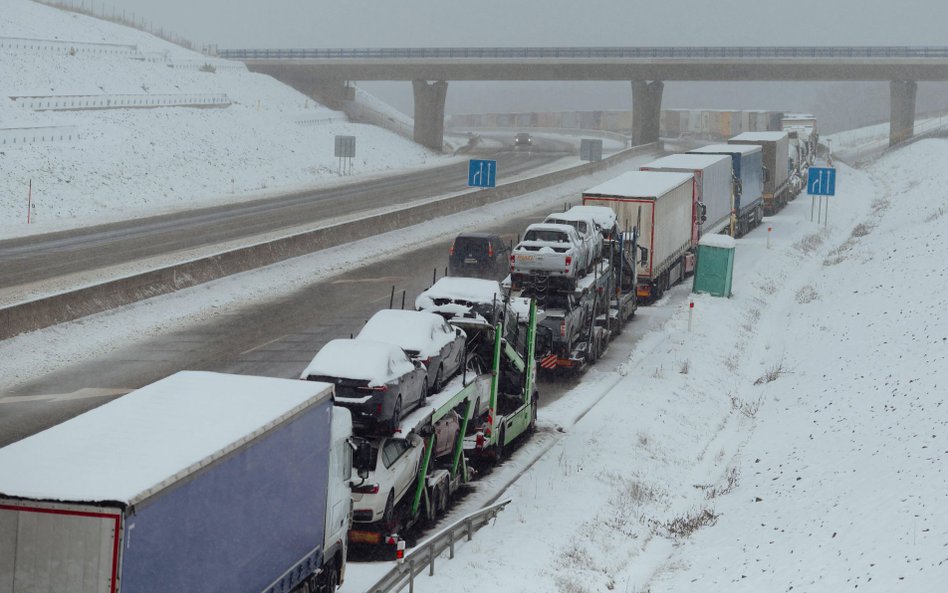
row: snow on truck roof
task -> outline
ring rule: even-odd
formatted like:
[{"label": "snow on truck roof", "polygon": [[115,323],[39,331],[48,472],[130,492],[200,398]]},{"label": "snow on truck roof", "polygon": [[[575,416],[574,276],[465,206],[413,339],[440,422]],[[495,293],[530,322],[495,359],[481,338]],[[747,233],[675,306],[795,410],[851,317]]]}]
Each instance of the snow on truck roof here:
[{"label": "snow on truck roof", "polygon": [[747,154],[763,150],[759,145],[746,145],[736,144],[732,145],[726,144],[714,144],[690,150],[689,153],[719,154],[723,153],[732,154],[734,153]]},{"label": "snow on truck roof", "polygon": [[[209,461],[219,458],[302,409],[331,396],[331,385],[325,383],[191,371],[182,371],[144,387],[57,425],[0,449],[0,496],[69,502],[116,502],[136,504],[186,475],[205,467]],[[239,411],[224,415],[221,410]]]},{"label": "snow on truck roof", "polygon": [[630,171],[606,182],[584,191],[582,195],[626,197],[635,197],[654,198],[664,194],[682,185],[693,181],[693,175],[688,173],[643,171]]},{"label": "snow on truck roof", "polygon": [[605,229],[611,229],[617,222],[617,216],[614,210],[606,206],[596,206],[590,205],[586,206],[578,205],[570,208],[569,212],[579,212],[584,213],[595,221],[601,227]]},{"label": "snow on truck roof", "polygon": [[768,131],[770,132],[746,132],[734,137],[729,140],[729,142],[738,141],[748,141],[752,142],[765,141],[771,142],[780,140],[787,137],[786,132]]},{"label": "snow on truck roof", "polygon": [[729,160],[729,156],[712,154],[673,154],[653,161],[643,166],[643,169],[657,168],[674,169],[703,169],[713,165],[725,159]]},{"label": "snow on truck roof", "polygon": [[363,381],[368,381],[368,386],[379,386],[398,376],[410,371],[414,366],[403,349],[394,344],[364,339],[334,339],[323,346],[300,375],[301,380],[313,376],[322,376]]}]

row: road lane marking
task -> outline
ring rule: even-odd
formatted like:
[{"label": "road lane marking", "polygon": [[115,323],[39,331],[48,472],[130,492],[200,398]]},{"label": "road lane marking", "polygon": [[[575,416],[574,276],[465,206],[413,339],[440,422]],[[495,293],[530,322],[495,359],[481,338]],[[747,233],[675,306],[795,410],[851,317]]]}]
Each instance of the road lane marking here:
[{"label": "road lane marking", "polygon": [[125,388],[120,389],[114,388],[83,388],[74,392],[65,394],[46,394],[26,396],[14,396],[0,397],[0,405],[12,403],[20,403],[40,401],[70,401],[100,397],[106,397],[124,395],[134,390]]},{"label": "road lane marking", "polygon": [[274,343],[288,336],[290,334],[286,334],[281,336],[259,345],[253,347],[245,351],[240,353],[240,356],[242,356],[249,353]]}]

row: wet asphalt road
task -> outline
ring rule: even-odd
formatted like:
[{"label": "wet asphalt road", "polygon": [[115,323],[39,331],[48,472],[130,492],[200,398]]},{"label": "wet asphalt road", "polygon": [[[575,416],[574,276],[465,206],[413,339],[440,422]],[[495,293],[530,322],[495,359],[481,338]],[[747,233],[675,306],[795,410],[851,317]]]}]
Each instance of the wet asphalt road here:
[{"label": "wet asphalt road", "polygon": [[[402,291],[406,296],[406,307],[412,307],[416,296],[431,284],[433,271],[443,274],[452,237],[446,236],[442,241],[314,283],[287,296],[234,309],[183,330],[159,335],[106,355],[77,364],[20,386],[0,397],[0,446],[16,441],[110,400],[117,393],[140,387],[182,369],[201,370],[291,378],[296,378],[323,344],[330,340],[355,334],[375,311],[388,306],[393,285],[396,292],[395,307],[400,305]],[[548,214],[548,207],[528,215],[507,221],[502,225],[485,229],[512,240],[529,224]],[[541,407],[556,400],[575,380],[561,383],[541,382]],[[50,400],[48,394],[71,394],[64,398]],[[634,327],[643,325],[635,320],[632,334],[641,334]]]}]

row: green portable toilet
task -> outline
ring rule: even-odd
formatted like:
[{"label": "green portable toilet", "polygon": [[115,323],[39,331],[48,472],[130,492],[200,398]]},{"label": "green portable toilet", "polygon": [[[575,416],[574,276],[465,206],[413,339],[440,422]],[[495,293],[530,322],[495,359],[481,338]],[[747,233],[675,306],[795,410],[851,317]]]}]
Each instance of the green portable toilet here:
[{"label": "green portable toilet", "polygon": [[735,249],[736,241],[730,236],[718,234],[709,234],[702,237],[699,242],[696,268],[694,278],[693,293],[708,293],[714,296],[720,296],[731,297],[731,292]]}]

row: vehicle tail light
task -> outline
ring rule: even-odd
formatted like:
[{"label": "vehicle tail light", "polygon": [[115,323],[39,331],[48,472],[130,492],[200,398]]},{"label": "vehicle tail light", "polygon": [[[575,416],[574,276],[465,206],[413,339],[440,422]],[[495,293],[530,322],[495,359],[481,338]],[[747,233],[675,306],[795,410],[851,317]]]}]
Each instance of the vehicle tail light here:
[{"label": "vehicle tail light", "polygon": [[376,494],[379,492],[380,488],[378,484],[365,484],[358,486],[353,486],[351,489],[353,493],[366,494]]},{"label": "vehicle tail light", "polygon": [[430,365],[431,359],[431,357],[427,357],[429,358],[421,359],[419,361],[426,365],[426,367]]},{"label": "vehicle tail light", "polygon": [[484,432],[478,431],[475,438],[475,445],[477,449],[483,449],[485,442]]},{"label": "vehicle tail light", "polygon": [[375,416],[381,416],[383,410],[382,409],[382,404],[377,404]]},{"label": "vehicle tail light", "polygon": [[510,262],[512,266],[515,262],[515,256],[513,255],[510,256]]},{"label": "vehicle tail light", "polygon": [[560,329],[560,336],[565,338],[566,334],[566,325],[565,318],[562,322],[561,320]]},{"label": "vehicle tail light", "polygon": [[565,261],[566,266],[568,267],[571,265],[572,261],[572,257],[570,256],[566,256]]},{"label": "vehicle tail light", "polygon": [[449,255],[452,256],[455,254],[455,247],[453,243],[449,249]]},{"label": "vehicle tail light", "polygon": [[385,392],[388,390],[388,386],[383,384],[378,386],[369,386],[359,387],[360,390],[367,391],[372,391]]},{"label": "vehicle tail light", "polygon": [[494,252],[492,244],[488,244],[488,257],[491,258],[494,256]]}]

